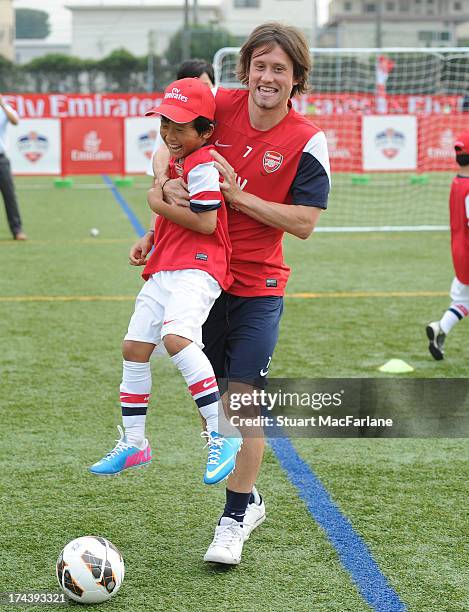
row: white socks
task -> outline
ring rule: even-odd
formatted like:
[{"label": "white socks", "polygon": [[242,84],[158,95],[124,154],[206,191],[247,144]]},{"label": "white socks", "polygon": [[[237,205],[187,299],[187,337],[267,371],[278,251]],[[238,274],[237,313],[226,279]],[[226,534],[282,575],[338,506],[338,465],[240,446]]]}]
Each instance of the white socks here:
[{"label": "white socks", "polygon": [[451,330],[454,326],[458,322],[468,315],[468,311],[464,305],[460,304],[452,304],[444,314],[440,321],[440,326],[443,332],[447,335]]},{"label": "white socks", "polygon": [[123,376],[120,388],[120,395],[123,425],[125,430],[125,434],[126,442],[135,446],[142,447],[145,437],[145,423],[147,410],[150,397],[152,381],[150,363],[143,363],[127,361],[123,360]]},{"label": "white socks", "polygon": [[206,419],[208,432],[218,431],[218,416],[220,396],[216,379],[210,362],[201,349],[193,342],[171,358],[173,362],[182,374],[199,409],[200,414]]},{"label": "white socks", "polygon": [[[192,343],[175,355],[171,359],[183,376],[198,407],[201,415],[206,419],[208,433],[218,431],[218,416],[220,401],[220,396],[216,379],[211,364],[203,352],[195,343]],[[150,363],[132,362],[123,360],[123,375],[120,387],[120,395],[123,425],[125,430],[126,442],[132,445],[141,447],[145,439],[145,424],[152,383]]]}]

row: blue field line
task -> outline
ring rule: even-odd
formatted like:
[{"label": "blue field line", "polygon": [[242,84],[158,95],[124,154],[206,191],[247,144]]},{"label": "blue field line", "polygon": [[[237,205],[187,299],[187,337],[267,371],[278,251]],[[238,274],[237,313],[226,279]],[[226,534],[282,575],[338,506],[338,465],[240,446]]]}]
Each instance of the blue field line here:
[{"label": "blue field line", "polygon": [[270,444],[281,466],[287,474],[289,479],[297,489],[300,497],[306,504],[310,513],[323,530],[336,550],[343,565],[350,574],[365,601],[377,612],[397,612],[406,611],[406,607],[380,570],[365,542],[361,538],[354,530],[350,522],[340,511],[331,498],[327,490],[305,461],[299,456],[291,441],[287,437],[269,438]]},{"label": "blue field line", "polygon": [[145,228],[143,227],[133,211],[122,195],[118,190],[111,179],[107,175],[103,175],[102,178],[106,185],[110,188],[113,195],[117,202],[124,211],[139,237],[142,237],[146,232]]}]

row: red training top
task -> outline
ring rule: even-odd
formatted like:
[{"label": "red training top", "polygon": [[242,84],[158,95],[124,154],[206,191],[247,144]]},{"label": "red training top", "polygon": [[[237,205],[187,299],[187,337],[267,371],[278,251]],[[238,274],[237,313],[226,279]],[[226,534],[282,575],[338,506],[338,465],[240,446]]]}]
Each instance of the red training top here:
[{"label": "red training top", "polygon": [[[325,135],[320,129],[290,107],[289,112],[281,122],[268,131],[260,131],[251,126],[248,111],[248,90],[227,90],[219,88],[216,97],[216,127],[211,140],[220,154],[227,159],[237,174],[240,187],[250,193],[270,202],[326,208],[330,184],[329,160]],[[228,226],[232,246],[231,269],[234,281],[228,292],[238,296],[283,296],[290,270],[284,262],[282,250],[283,230],[270,227],[257,221],[245,214],[228,208]]]},{"label": "red training top", "polygon": [[223,289],[228,289],[233,281],[229,268],[231,249],[227,226],[227,211],[219,186],[219,174],[214,165],[214,158],[208,153],[212,147],[204,146],[181,160],[171,160],[169,170],[171,179],[182,177],[188,186],[191,210],[196,213],[217,209],[217,224],[213,234],[207,235],[185,228],[161,216],[157,217],[155,225],[154,249],[141,275],[146,281],[155,272],[188,269],[197,269],[204,270],[215,278]]}]

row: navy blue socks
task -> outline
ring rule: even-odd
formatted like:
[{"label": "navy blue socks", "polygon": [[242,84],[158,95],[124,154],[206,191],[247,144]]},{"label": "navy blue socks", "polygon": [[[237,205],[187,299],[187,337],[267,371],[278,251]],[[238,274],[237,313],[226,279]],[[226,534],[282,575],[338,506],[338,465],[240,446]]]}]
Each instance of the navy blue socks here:
[{"label": "navy blue socks", "polygon": [[226,489],[226,503],[222,517],[228,517],[242,523],[245,515],[248,504],[252,493],[239,493]]}]

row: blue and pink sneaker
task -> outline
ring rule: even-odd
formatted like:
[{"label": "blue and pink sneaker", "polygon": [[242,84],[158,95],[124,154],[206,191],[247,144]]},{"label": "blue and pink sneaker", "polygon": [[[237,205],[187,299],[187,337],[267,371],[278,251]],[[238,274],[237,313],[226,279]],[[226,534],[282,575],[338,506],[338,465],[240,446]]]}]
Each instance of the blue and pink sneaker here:
[{"label": "blue and pink sneaker", "polygon": [[121,427],[117,426],[121,437],[117,442],[116,446],[99,461],[92,465],[88,470],[93,474],[106,476],[117,475],[126,469],[148,465],[152,459],[152,452],[149,442],[146,438],[142,448],[128,444],[125,439],[124,433]]},{"label": "blue and pink sneaker", "polygon": [[208,447],[208,455],[206,469],[204,476],[204,484],[215,484],[224,480],[234,471],[236,463],[236,457],[242,445],[242,437],[226,437],[216,432],[209,434],[206,432],[202,432],[201,436],[207,439],[206,447]]}]

